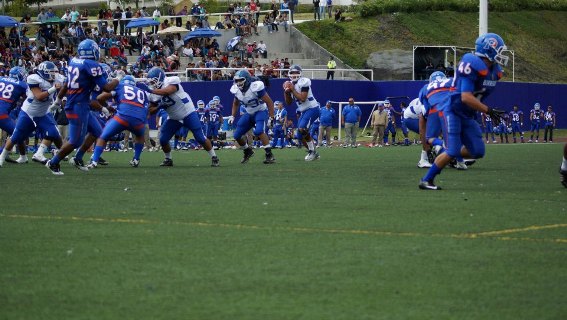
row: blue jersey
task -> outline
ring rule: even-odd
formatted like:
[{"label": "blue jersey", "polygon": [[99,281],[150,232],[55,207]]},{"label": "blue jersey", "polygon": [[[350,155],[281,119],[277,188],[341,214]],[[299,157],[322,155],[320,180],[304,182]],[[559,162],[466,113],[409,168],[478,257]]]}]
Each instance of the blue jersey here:
[{"label": "blue jersey", "polygon": [[519,123],[521,118],[523,114],[523,112],[519,110],[517,111],[511,111],[509,114],[510,118],[512,123]]},{"label": "blue jersey", "polygon": [[26,95],[27,85],[24,81],[20,81],[15,79],[4,77],[0,77],[0,114],[9,114],[12,109],[16,106],[16,103],[25,93]]},{"label": "blue jersey", "polygon": [[452,88],[453,78],[446,78],[444,79],[435,80],[427,84],[420,90],[419,95],[419,100],[423,105],[425,109],[425,116],[428,115],[430,110],[433,109],[437,111],[442,111],[444,106],[443,102],[448,98],[450,93],[455,88]]},{"label": "blue jersey", "polygon": [[210,123],[217,124],[220,122],[220,113],[219,109],[215,107],[211,107],[208,111],[208,118]]},{"label": "blue jersey", "polygon": [[343,109],[342,113],[344,117],[344,122],[349,123],[354,123],[359,121],[358,119],[361,115],[362,114],[360,108],[356,105],[346,105]]},{"label": "blue jersey", "polygon": [[537,110],[534,109],[530,110],[530,117],[531,121],[535,123],[539,123],[542,116],[542,112],[541,110]]},{"label": "blue jersey", "polygon": [[133,86],[120,84],[115,90],[114,96],[117,103],[117,114],[120,115],[132,117],[146,123],[147,117],[149,100],[147,94],[147,92],[139,88]]},{"label": "blue jersey", "polygon": [[82,103],[87,104],[90,102],[92,92],[96,86],[103,88],[107,82],[102,68],[98,62],[86,59],[73,58],[70,62],[67,68],[68,75],[67,82],[67,100],[66,109],[71,109],[74,105]]},{"label": "blue jersey", "polygon": [[206,124],[208,121],[208,117],[207,110],[203,108],[199,108],[201,109],[197,109],[197,112],[199,120],[202,125]]},{"label": "blue jersey", "polygon": [[491,116],[487,114],[483,114],[483,118],[485,123],[488,124],[492,124],[492,120]]},{"label": "blue jersey", "polygon": [[476,110],[472,109],[463,103],[461,99],[461,93],[466,92],[470,92],[478,99],[482,101],[491,94],[495,87],[497,82],[502,76],[502,68],[496,62],[489,68],[481,58],[470,53],[466,53],[463,57],[458,66],[456,75],[453,81],[453,86],[455,90],[450,93],[450,107],[451,111],[460,116],[473,119],[476,115]]},{"label": "blue jersey", "polygon": [[321,125],[326,126],[331,126],[334,118],[335,116],[335,111],[333,108],[329,108],[323,107],[320,112],[320,119]]},{"label": "blue jersey", "polygon": [[158,121],[160,126],[163,126],[167,120],[168,119],[168,115],[166,110],[162,109],[159,109],[158,113],[157,111],[157,116],[159,120]]},{"label": "blue jersey", "polygon": [[278,127],[283,127],[284,124],[286,120],[287,114],[287,112],[285,108],[281,108],[283,109],[276,109],[275,112],[275,126]]}]

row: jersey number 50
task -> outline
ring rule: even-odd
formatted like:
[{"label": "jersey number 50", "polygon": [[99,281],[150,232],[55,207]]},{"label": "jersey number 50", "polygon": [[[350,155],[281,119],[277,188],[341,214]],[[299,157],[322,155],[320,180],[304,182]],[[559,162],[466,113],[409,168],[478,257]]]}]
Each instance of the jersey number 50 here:
[{"label": "jersey number 50", "polygon": [[145,96],[144,91],[140,90],[134,91],[134,88],[129,86],[124,86],[124,97],[128,100],[133,101],[137,100],[139,103],[143,105],[145,101]]}]

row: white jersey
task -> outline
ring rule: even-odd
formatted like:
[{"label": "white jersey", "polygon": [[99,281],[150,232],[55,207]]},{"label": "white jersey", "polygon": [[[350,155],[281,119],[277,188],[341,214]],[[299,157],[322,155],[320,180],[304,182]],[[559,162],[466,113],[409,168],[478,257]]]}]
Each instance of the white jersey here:
[{"label": "white jersey", "polygon": [[404,111],[402,116],[406,119],[418,119],[420,115],[424,116],[425,110],[424,105],[420,102],[419,98],[415,98],[417,99],[412,100],[408,106]]},{"label": "white jersey", "polygon": [[296,102],[299,111],[302,112],[308,109],[312,108],[319,107],[319,103],[318,102],[313,95],[311,88],[311,80],[302,76],[294,85],[296,91],[301,92],[307,88],[308,92],[306,100],[302,103],[293,96],[292,97]]},{"label": "white jersey", "polygon": [[246,92],[242,93],[236,84],[233,84],[230,90],[231,93],[234,94],[236,99],[240,101],[241,105],[244,105],[246,112],[251,115],[259,111],[267,110],[267,104],[260,98],[265,94],[265,86],[263,82],[258,80],[259,81],[253,81]]},{"label": "white jersey", "polygon": [[151,102],[159,102],[160,106],[166,111],[170,119],[175,120],[182,120],[195,111],[195,107],[189,95],[184,90],[181,85],[181,81],[179,77],[176,76],[172,77],[165,77],[162,89],[170,85],[178,85],[178,90],[174,93],[167,96],[162,96],[154,94],[149,94],[149,98]]},{"label": "white jersey", "polygon": [[39,100],[35,98],[30,88],[39,87],[43,93],[55,85],[42,78],[36,74],[32,74],[27,77],[28,88],[26,92],[27,97],[23,104],[21,109],[25,112],[31,117],[41,117],[46,115],[50,106],[53,102],[54,93],[43,100]]}]

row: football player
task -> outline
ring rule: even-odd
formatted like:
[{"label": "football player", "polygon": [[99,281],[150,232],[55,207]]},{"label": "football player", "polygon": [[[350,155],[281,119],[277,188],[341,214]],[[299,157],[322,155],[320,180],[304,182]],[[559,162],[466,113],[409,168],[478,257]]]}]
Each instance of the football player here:
[{"label": "football player", "polygon": [[125,130],[129,131],[135,136],[134,151],[133,159],[129,162],[132,167],[138,167],[140,162],[140,156],[145,143],[144,133],[146,126],[149,100],[146,91],[136,87],[136,80],[130,75],[124,77],[114,91],[110,93],[104,91],[98,95],[96,100],[91,101],[91,106],[96,110],[102,109],[105,103],[112,98],[114,98],[118,107],[116,115],[108,122],[99,138],[97,140],[92,159],[89,168],[97,168],[99,160],[108,140],[115,135]]},{"label": "football player", "polygon": [[[60,161],[68,155],[75,149],[80,147],[84,142],[88,127],[90,112],[90,99],[92,91],[98,86],[104,91],[111,92],[118,84],[121,74],[115,79],[109,82],[105,78],[103,70],[99,63],[100,54],[100,50],[96,42],[87,38],[79,44],[77,50],[78,56],[70,60],[67,69],[67,83],[60,91],[53,105],[60,105],[62,96],[67,96],[67,102],[65,106],[66,115],[69,121],[69,139],[54,157],[45,164],[54,175],[62,175],[60,168]],[[84,171],[88,171],[81,159],[76,159],[73,163],[77,168]]]},{"label": "football player", "polygon": [[285,133],[287,121],[287,112],[282,102],[280,101],[274,101],[275,109],[275,122],[273,130],[273,135],[272,148],[276,147],[283,148],[286,146],[285,137]]},{"label": "football player", "polygon": [[502,76],[502,65],[506,65],[509,58],[502,53],[508,48],[498,34],[488,33],[480,36],[475,43],[475,52],[465,54],[459,63],[453,83],[450,95],[445,101],[446,105],[443,114],[444,131],[447,132],[447,149],[436,158],[432,166],[421,180],[419,184],[419,189],[432,190],[442,189],[434,184],[434,179],[451,160],[459,155],[475,159],[483,157],[485,153],[485,147],[480,127],[476,119],[477,112],[489,114],[494,120],[498,120],[504,111],[491,108],[482,102],[494,89],[497,82]]},{"label": "football player", "polygon": [[392,136],[392,145],[394,145],[396,141],[395,136],[396,138],[396,123],[395,114],[392,106],[389,100],[385,100],[384,103],[384,110],[387,112],[388,116],[388,123],[385,129],[383,141],[385,146],[389,146],[388,138],[391,133]]},{"label": "football player", "polygon": [[535,142],[538,143],[540,126],[540,121],[543,116],[543,112],[540,108],[540,104],[535,102],[534,107],[531,111],[530,109],[530,113],[531,129],[530,127],[531,134],[530,138],[528,142],[531,143],[533,142],[534,135],[534,131],[536,133],[536,137]]},{"label": "football player", "polygon": [[514,104],[512,112],[511,110],[509,114],[509,119],[511,123],[511,125],[513,141],[515,143],[517,142],[516,137],[516,133],[520,134],[521,143],[524,143],[524,134],[522,130],[523,122],[523,111],[519,110],[519,106],[515,105]]},{"label": "football player", "polygon": [[311,87],[311,79],[302,76],[302,68],[298,65],[291,65],[288,74],[291,81],[284,82],[284,95],[286,104],[291,105],[293,101],[295,101],[301,114],[299,118],[297,126],[298,130],[298,139],[302,140],[307,145],[308,153],[305,158],[305,161],[311,161],[319,159],[319,154],[315,148],[315,144],[309,132],[311,126],[320,115],[320,105],[314,96]]},{"label": "football player", "polygon": [[236,72],[234,79],[234,83],[230,89],[230,91],[234,96],[232,107],[232,119],[228,121],[231,126],[242,104],[245,108],[246,113],[241,116],[237,123],[237,127],[234,133],[234,139],[237,141],[244,153],[241,163],[247,163],[254,153],[252,148],[243,137],[250,129],[254,128],[253,133],[261,142],[262,146],[265,150],[265,157],[264,164],[272,164],[276,161],[273,155],[266,130],[267,122],[269,127],[272,125],[274,114],[274,107],[273,102],[266,90],[263,82],[251,76],[247,70],[243,69]]},{"label": "football player", "polygon": [[[15,128],[15,124],[14,120],[10,118],[10,113],[16,106],[21,97],[24,97],[28,89],[26,82],[27,74],[25,69],[21,67],[12,67],[9,72],[9,77],[0,77],[0,130],[4,130],[8,135],[12,135]],[[18,149],[20,156],[17,160],[13,160],[8,157],[3,158],[6,162],[27,163],[26,148],[25,143],[18,144]],[[0,153],[4,152],[2,146],[0,146]],[[4,161],[0,159],[0,168]],[[10,149],[6,152],[9,153]]]},{"label": "football player", "polygon": [[496,143],[494,129],[491,116],[487,114],[483,114],[482,117],[482,124],[484,128],[486,141],[487,145],[489,142],[489,133],[491,134],[492,142],[492,143]]},{"label": "football player", "polygon": [[562,185],[566,188],[567,188],[567,142],[564,146],[564,151],[563,160],[560,168],[560,172]]},{"label": "football player", "polygon": [[184,127],[191,130],[195,139],[208,153],[211,158],[211,166],[218,167],[220,163],[210,141],[205,136],[194,105],[190,97],[182,87],[180,78],[176,76],[172,77],[166,77],[165,72],[160,68],[154,67],[148,71],[147,78],[151,92],[149,96],[150,100],[150,113],[155,113],[160,109],[165,109],[168,114],[168,118],[161,128],[159,141],[165,156],[164,160],[159,166],[173,166],[173,162],[171,156],[171,148],[169,142],[179,128]]},{"label": "football player", "polygon": [[420,98],[416,98],[410,102],[408,107],[404,107],[404,112],[402,116],[402,122],[406,128],[406,133],[408,129],[409,130],[419,134],[422,142],[422,146],[421,157],[417,165],[418,167],[423,168],[427,168],[431,167],[431,163],[429,162],[428,153],[427,143],[425,141],[425,130],[420,130],[420,119],[424,118],[425,112],[425,108],[421,102],[420,103]]},{"label": "football player", "polygon": [[223,121],[223,116],[222,118],[221,110],[218,108],[217,101],[213,99],[209,102],[208,107],[208,117],[207,136],[212,142],[214,147],[218,148],[218,138],[220,126]]},{"label": "football player", "polygon": [[[5,148],[0,155],[0,167],[5,160],[9,150],[13,148],[14,144],[18,144],[23,143],[34,130],[42,133],[46,139],[53,141],[59,149],[62,145],[62,141],[53,116],[49,111],[53,101],[53,96],[59,87],[58,85],[53,85],[58,71],[54,63],[46,61],[38,65],[37,74],[28,75],[27,80],[28,87],[26,92],[27,98],[21,108],[12,136],[7,140]],[[26,157],[25,162],[28,162]]]}]

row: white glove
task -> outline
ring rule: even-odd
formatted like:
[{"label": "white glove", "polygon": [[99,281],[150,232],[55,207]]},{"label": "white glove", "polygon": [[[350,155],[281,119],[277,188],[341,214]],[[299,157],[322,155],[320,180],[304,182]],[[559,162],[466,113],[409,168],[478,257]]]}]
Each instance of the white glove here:
[{"label": "white glove", "polygon": [[233,125],[234,121],[234,117],[230,118],[228,120],[228,125],[231,126]]},{"label": "white glove", "polygon": [[274,118],[272,117],[271,116],[268,120],[268,124],[267,124],[269,128],[272,128],[274,125]]},{"label": "white glove", "polygon": [[50,95],[56,92],[57,90],[58,89],[54,86],[50,88],[47,90],[47,91],[49,95]]},{"label": "white glove", "polygon": [[55,101],[52,103],[48,109],[49,110],[47,111],[52,113],[60,109],[61,104],[61,100],[57,97]]},{"label": "white glove", "polygon": [[101,111],[104,115],[106,118],[110,117],[110,113],[108,109],[105,107],[104,106],[101,110]]}]

